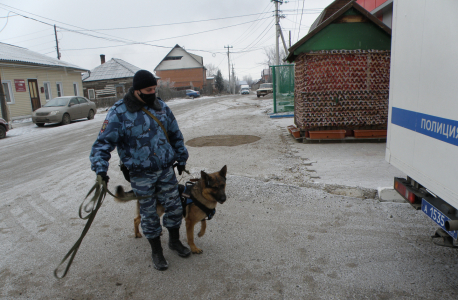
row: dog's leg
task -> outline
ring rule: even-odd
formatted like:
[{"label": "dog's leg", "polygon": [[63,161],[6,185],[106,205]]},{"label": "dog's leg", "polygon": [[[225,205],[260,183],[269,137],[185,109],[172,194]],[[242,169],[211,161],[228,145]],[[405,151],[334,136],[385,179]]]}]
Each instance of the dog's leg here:
[{"label": "dog's leg", "polygon": [[141,224],[140,208],[140,204],[138,200],[136,202],[136,216],[134,219],[134,229],[135,237],[137,238],[141,238],[142,236],[139,230],[140,222]]},{"label": "dog's leg", "polygon": [[196,246],[194,243],[194,228],[195,222],[194,222],[190,219],[186,218],[186,229],[188,245],[190,246],[192,253],[196,254],[200,254],[204,251],[200,249],[196,247]]},{"label": "dog's leg", "polygon": [[205,219],[201,221],[201,228],[199,234],[198,232],[198,237],[202,237],[205,233],[206,229],[206,221]]}]

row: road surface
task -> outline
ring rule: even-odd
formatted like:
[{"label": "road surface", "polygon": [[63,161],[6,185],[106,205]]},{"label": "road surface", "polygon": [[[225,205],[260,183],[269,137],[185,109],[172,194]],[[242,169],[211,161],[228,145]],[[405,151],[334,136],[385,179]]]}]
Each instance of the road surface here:
[{"label": "road surface", "polygon": [[[253,143],[230,147],[188,147],[190,154],[188,168],[195,177],[202,169],[212,172],[228,165],[227,202],[218,206],[215,218],[207,222],[207,233],[201,238],[196,238],[196,244],[205,252],[184,259],[167,249],[168,235],[163,236],[164,253],[170,268],[162,273],[152,267],[150,246],[145,239],[135,239],[133,233],[134,203],[120,204],[107,197],[82,245],[66,278],[58,280],[53,277],[53,270],[78,238],[85,224],[77,215],[79,205],[95,179],[88,160],[91,146],[102,126],[103,116],[99,115],[93,120],[82,120],[66,126],[48,125],[30,134],[9,137],[0,141],[0,299],[456,299],[458,295],[458,250],[434,246],[429,236],[436,229],[425,216],[404,203],[380,202],[376,199],[353,198],[328,193],[313,182],[307,170],[307,161],[293,152],[285,134],[265,113],[266,99],[257,100],[255,95],[242,95],[169,102],[186,140],[210,135],[255,135],[262,139]],[[128,186],[117,167],[118,155],[113,151],[109,173],[111,190],[117,184]],[[183,243],[186,235],[182,226],[181,232]],[[333,154],[326,145],[331,160]]]}]

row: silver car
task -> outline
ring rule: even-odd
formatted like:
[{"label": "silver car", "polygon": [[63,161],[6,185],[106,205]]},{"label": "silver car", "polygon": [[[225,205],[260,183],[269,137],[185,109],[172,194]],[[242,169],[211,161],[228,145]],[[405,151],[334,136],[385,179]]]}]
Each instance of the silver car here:
[{"label": "silver car", "polygon": [[95,103],[83,97],[77,96],[66,96],[62,97],[58,97],[48,101],[44,106],[36,110],[32,114],[32,122],[41,128],[46,123],[61,123],[64,125],[69,124],[72,120],[84,118],[93,119],[96,112],[96,107]]}]

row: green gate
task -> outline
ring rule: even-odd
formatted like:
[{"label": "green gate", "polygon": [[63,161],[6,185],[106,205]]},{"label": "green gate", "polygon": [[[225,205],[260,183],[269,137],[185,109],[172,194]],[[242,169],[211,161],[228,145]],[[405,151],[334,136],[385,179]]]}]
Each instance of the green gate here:
[{"label": "green gate", "polygon": [[286,64],[288,65],[283,65],[269,66],[272,68],[273,88],[273,113],[281,112],[285,112],[294,111],[294,64]]}]

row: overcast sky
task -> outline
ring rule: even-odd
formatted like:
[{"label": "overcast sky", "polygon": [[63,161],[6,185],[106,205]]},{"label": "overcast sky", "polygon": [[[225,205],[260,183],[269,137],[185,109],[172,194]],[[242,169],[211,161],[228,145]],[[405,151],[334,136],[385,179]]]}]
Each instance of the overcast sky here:
[{"label": "overcast sky", "polygon": [[[61,0],[0,0],[0,42],[15,45],[53,57],[57,56],[53,24],[57,25],[57,34],[62,60],[90,70],[100,65],[100,54],[105,54],[107,61],[113,58],[122,59],[138,67],[152,71],[176,44],[180,45],[190,52],[202,56],[205,65],[210,63],[218,67],[226,79],[228,75],[227,46],[231,46],[231,64],[240,80],[246,75],[251,75],[253,80],[259,79],[266,60],[265,49],[275,45],[274,13],[275,5],[271,0],[233,0],[229,1],[213,0],[199,0],[195,1],[181,0],[156,1],[138,0],[81,0],[77,1]],[[331,0],[292,0],[279,5],[283,17],[280,22],[287,44],[291,30],[291,45],[307,34],[310,26],[324,8],[332,2]]]}]

